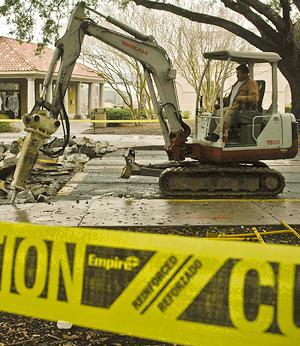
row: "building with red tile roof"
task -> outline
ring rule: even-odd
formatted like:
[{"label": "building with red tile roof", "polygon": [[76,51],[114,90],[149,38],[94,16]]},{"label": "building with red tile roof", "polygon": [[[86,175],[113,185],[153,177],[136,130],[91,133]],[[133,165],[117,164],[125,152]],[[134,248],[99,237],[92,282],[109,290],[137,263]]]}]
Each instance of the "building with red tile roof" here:
[{"label": "building with red tile roof", "polygon": [[[10,110],[14,113],[14,116],[20,116],[26,113],[30,112],[41,90],[43,81],[47,71],[53,54],[53,50],[46,47],[39,56],[36,52],[37,47],[36,43],[20,42],[12,38],[0,36],[0,113]],[[65,106],[70,115],[82,115],[82,84],[87,83],[89,88],[88,99],[88,106],[89,110],[102,104],[103,86],[104,80],[98,76],[97,72],[82,64],[76,63],[65,99]],[[54,83],[57,76],[58,66],[54,75]],[[49,96],[51,97],[51,91]]]}]

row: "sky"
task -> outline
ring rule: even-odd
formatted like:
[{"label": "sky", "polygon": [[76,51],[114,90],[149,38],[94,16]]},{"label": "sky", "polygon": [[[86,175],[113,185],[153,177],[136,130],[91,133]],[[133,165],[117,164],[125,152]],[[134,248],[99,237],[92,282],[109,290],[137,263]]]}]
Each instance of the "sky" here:
[{"label": "sky", "polygon": [[[9,35],[9,31],[10,31],[8,26],[6,22],[6,19],[4,17],[0,16],[0,36],[11,36]],[[0,6],[3,5],[4,1],[2,0],[0,0]]]},{"label": "sky", "polygon": [[10,30],[9,29],[8,24],[7,26],[6,22],[5,18],[4,18],[0,16],[0,35],[3,36],[10,36],[9,33]]}]

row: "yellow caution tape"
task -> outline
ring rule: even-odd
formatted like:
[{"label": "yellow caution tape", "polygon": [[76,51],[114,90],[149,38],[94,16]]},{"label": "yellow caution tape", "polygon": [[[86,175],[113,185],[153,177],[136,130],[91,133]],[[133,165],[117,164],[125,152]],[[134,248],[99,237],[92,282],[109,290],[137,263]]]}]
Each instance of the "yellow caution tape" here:
[{"label": "yellow caution tape", "polygon": [[298,345],[300,334],[300,249],[292,246],[264,245],[241,242],[224,242],[195,238],[94,229],[88,229],[42,226],[28,224],[0,223],[0,305],[2,311],[53,320],[66,320],[81,326],[144,337],[167,342],[191,345],[279,345]]},{"label": "yellow caution tape", "polygon": [[18,119],[0,119],[0,123],[16,123],[23,122],[22,120]]}]

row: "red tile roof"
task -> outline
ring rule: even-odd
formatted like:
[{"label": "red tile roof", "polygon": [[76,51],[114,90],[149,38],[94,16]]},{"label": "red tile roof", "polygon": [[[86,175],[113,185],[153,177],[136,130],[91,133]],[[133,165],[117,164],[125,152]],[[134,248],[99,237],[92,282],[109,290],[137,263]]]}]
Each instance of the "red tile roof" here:
[{"label": "red tile roof", "polygon": [[[33,43],[29,43],[25,42],[20,43],[16,40],[11,38],[0,36],[0,72],[20,72],[27,71],[46,72],[50,63],[53,54],[53,50],[47,47],[43,51],[40,55],[36,55],[36,51],[37,45]],[[98,77],[97,73],[90,68],[77,62],[73,71],[73,75],[84,77],[89,77],[93,78]]]}]

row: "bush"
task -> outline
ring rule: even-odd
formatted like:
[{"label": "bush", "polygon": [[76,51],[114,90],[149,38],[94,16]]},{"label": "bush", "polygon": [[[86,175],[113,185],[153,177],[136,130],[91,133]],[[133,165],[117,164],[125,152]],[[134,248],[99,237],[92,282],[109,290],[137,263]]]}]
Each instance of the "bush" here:
[{"label": "bush", "polygon": [[[134,120],[134,118],[130,109],[126,108],[125,109],[121,108],[106,108],[105,111],[107,120]],[[144,110],[143,109],[140,113],[140,118],[142,119],[146,119],[147,117],[146,111]],[[108,123],[108,126],[120,126],[121,123]],[[92,113],[91,115],[91,119],[94,120],[95,118],[95,114]]]},{"label": "bush", "polygon": [[106,114],[107,120],[130,120],[133,118],[130,110],[129,109],[111,108],[106,108]]},{"label": "bush", "polygon": [[145,110],[143,108],[140,112],[140,118],[143,119],[147,119],[147,114]]},{"label": "bush", "polygon": [[189,119],[191,115],[191,112],[189,111],[182,111],[182,119]]},{"label": "bush", "polygon": [[[4,124],[4,122],[0,122],[0,132],[10,132],[12,131],[12,127],[11,127],[10,123],[5,122]],[[1,114],[0,115],[0,119],[9,119],[9,117],[7,115]]]},{"label": "bush", "polygon": [[[132,115],[131,111],[129,109],[113,108],[106,108],[106,119],[109,120],[130,120],[133,118]],[[111,127],[116,126],[120,126],[120,123],[108,123],[107,126]]]},{"label": "bush", "polygon": [[[134,120],[132,113],[130,109],[112,108],[106,108],[106,119],[109,120]],[[143,109],[140,113],[140,118],[142,119],[146,119],[147,117],[145,109],[144,111]],[[121,124],[119,123],[109,123],[108,126],[118,126]]]},{"label": "bush", "polygon": [[291,104],[287,104],[286,106],[285,104],[285,113],[291,113]]}]

